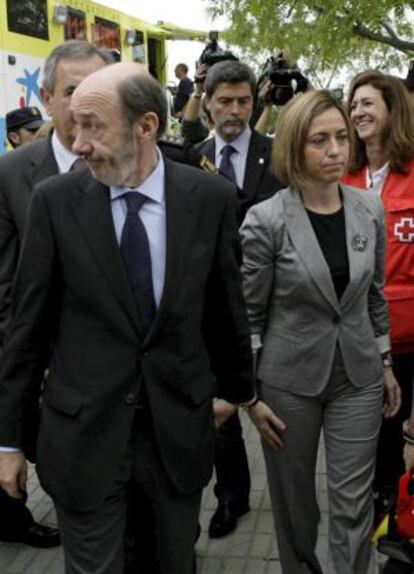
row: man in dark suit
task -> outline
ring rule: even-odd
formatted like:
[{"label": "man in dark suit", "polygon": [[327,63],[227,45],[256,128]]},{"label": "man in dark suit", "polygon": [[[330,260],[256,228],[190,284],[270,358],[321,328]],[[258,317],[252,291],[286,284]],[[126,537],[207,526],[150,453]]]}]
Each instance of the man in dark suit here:
[{"label": "man in dark suit", "polygon": [[283,186],[270,171],[270,159],[272,139],[250,129],[249,123],[253,110],[253,101],[256,85],[256,81],[253,71],[246,65],[237,61],[226,61],[213,65],[208,71],[205,82],[206,103],[213,120],[215,128],[215,135],[196,146],[197,151],[205,156],[218,168],[220,173],[234,180],[238,188],[243,217],[250,206],[270,197]]},{"label": "man in dark suit", "polygon": [[[28,205],[35,185],[50,176],[69,171],[79,158],[70,150],[74,137],[74,126],[69,107],[72,92],[85,76],[109,63],[108,55],[86,42],[74,41],[65,43],[55,48],[45,62],[42,92],[45,105],[54,123],[54,130],[48,138],[28,144],[0,158],[0,363],[5,334],[10,318],[12,284],[22,243]],[[0,540],[18,541],[41,547],[55,546],[60,543],[58,531],[35,522],[25,503],[25,495],[21,494],[18,500],[9,498],[4,491],[0,489]],[[36,418],[38,410],[35,408],[32,415]],[[28,455],[33,458],[32,448]]]},{"label": "man in dark suit", "polygon": [[[217,167],[219,172],[233,181],[237,186],[242,220],[249,207],[271,196],[283,186],[269,170],[272,140],[249,128],[249,123],[253,110],[253,101],[256,85],[256,81],[253,71],[246,65],[237,61],[225,61],[214,65],[209,69],[205,81],[205,90],[207,106],[215,125],[215,136],[196,146],[195,149]],[[215,464],[217,481],[215,487],[215,494],[218,500],[218,506],[210,521],[209,534],[211,538],[219,538],[233,531],[237,525],[238,518],[249,510],[250,477],[247,456],[239,417],[236,413],[221,427],[217,435]]]},{"label": "man in dark suit", "polygon": [[[118,574],[136,571],[161,574],[190,574],[193,570],[193,551],[202,489],[211,476],[214,445],[213,396],[238,404],[243,403],[272,444],[278,443],[270,425],[278,422],[266,405],[254,397],[249,331],[241,288],[235,190],[231,183],[163,158],[155,143],[166,124],[166,101],[162,89],[141,65],[120,63],[91,74],[74,92],[71,105],[78,129],[73,151],[85,157],[91,170],[50,179],[39,185],[33,198],[14,291],[14,312],[4,351],[0,384],[0,444],[20,451],[0,454],[0,483],[14,497],[24,481],[26,440],[30,432],[24,415],[37,403],[43,371],[50,357],[50,372],[42,394],[42,413],[38,442],[38,471],[43,486],[53,497],[63,538],[67,574]],[[134,564],[123,564],[126,517],[136,545]]]}]

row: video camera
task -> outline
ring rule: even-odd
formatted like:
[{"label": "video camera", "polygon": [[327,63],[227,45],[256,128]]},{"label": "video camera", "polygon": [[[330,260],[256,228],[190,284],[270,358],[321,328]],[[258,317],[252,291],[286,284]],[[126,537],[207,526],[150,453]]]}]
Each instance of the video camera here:
[{"label": "video camera", "polygon": [[300,72],[298,68],[292,68],[282,52],[275,57],[269,57],[265,64],[263,72],[259,80],[259,84],[266,80],[270,80],[271,84],[270,90],[266,97],[266,101],[270,102],[277,106],[283,106],[296,94],[307,90],[309,82],[305,76]]},{"label": "video camera", "polygon": [[224,50],[218,45],[219,31],[209,31],[209,41],[206,45],[200,56],[199,61],[200,64],[204,64],[208,66],[211,66],[218,62],[229,60],[237,61],[238,57],[234,53],[229,50]]}]

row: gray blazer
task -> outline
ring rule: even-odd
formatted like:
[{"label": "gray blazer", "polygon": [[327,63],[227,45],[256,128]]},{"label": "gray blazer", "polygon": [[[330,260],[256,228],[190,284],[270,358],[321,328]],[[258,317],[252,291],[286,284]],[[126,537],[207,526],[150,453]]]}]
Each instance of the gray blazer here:
[{"label": "gray blazer", "polygon": [[347,186],[341,186],[344,206],[350,281],[340,301],[338,302],[330,272],[298,192],[291,186],[250,209],[242,226],[244,290],[247,301],[251,332],[261,337],[263,344],[258,363],[258,379],[301,395],[315,396],[323,390],[329,378],[337,342],[340,346],[347,375],[354,386],[362,387],[378,380],[382,373],[381,352],[389,349],[387,304],[383,294],[385,251],[385,218],[381,200],[373,192],[360,190]]}]

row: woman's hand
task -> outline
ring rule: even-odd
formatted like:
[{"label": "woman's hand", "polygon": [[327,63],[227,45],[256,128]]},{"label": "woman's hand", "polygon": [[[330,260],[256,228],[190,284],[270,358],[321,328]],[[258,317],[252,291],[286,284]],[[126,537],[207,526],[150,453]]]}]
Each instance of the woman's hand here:
[{"label": "woman's hand", "polygon": [[281,436],[281,433],[286,430],[286,426],[284,422],[276,416],[272,409],[267,404],[260,400],[253,406],[247,409],[250,418],[257,428],[261,435],[274,449],[278,450],[284,446]]},{"label": "woman's hand", "polygon": [[397,413],[400,408],[401,404],[401,391],[398,383],[394,376],[391,366],[384,369],[384,383],[386,396],[383,408],[383,414],[384,418],[392,418]]}]

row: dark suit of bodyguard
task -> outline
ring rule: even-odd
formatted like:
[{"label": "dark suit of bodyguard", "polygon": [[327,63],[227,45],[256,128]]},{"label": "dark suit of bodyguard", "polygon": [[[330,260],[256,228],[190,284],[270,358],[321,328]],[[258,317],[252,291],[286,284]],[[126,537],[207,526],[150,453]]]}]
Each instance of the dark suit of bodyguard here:
[{"label": "dark suit of bodyguard", "polygon": [[[255,91],[255,76],[249,67],[239,61],[226,61],[214,65],[209,69],[205,82],[206,103],[215,125],[215,135],[194,147],[202,157],[201,163],[207,166],[212,166],[237,185],[240,210],[240,223],[250,207],[272,196],[282,186],[269,170],[272,140],[249,128],[249,122],[253,109],[253,95]],[[238,518],[249,510],[250,476],[246,451],[242,435],[240,420],[236,412],[219,430],[216,441],[216,454],[215,465],[217,481],[215,487],[215,493],[218,500],[218,507],[211,520],[209,528],[210,537],[219,538],[229,533],[236,527]]]},{"label": "dark suit of bodyguard", "polygon": [[[126,501],[134,503],[132,518],[140,538],[136,559],[143,572],[190,574],[193,566],[193,544],[196,537],[201,490],[211,477],[214,437],[212,397],[218,395],[234,403],[249,401],[254,397],[249,332],[241,288],[234,185],[161,158],[154,143],[157,130],[164,122],[165,103],[160,87],[135,64],[116,64],[85,79],[71,99],[80,129],[73,150],[85,156],[96,178],[86,171],[50,179],[39,185],[32,202],[25,239],[15,285],[14,313],[4,352],[0,388],[0,445],[25,449],[23,426],[24,411],[40,392],[41,375],[50,355],[50,376],[43,390],[43,409],[38,446],[38,470],[42,483],[54,500],[63,536],[67,574],[82,572],[116,574],[123,572],[123,553]],[[121,256],[116,234],[117,220],[113,206],[114,190],[125,194],[125,224],[130,214],[128,196],[141,194],[139,189],[162,162],[165,170],[165,270],[160,301],[151,325],[145,328],[134,294],[139,287]],[[9,473],[21,475],[23,454],[0,455],[0,481]],[[11,459],[19,461],[11,472],[9,463]],[[129,123],[120,118],[129,117],[133,109],[135,114]]]}]

